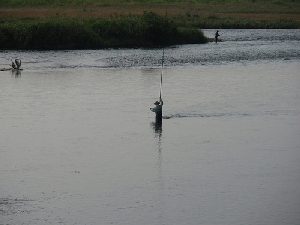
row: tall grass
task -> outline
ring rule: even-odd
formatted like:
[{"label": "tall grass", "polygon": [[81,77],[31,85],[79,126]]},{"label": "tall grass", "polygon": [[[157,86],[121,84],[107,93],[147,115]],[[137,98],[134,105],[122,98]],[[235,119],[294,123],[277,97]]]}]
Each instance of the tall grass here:
[{"label": "tall grass", "polygon": [[211,16],[204,18],[197,16],[192,16],[188,17],[180,15],[174,17],[174,21],[180,26],[197,28],[206,29],[219,29],[223,28],[224,29],[300,29],[300,21],[289,19],[277,19],[269,20],[263,19],[257,20],[259,19],[239,18],[235,18],[229,17],[221,18],[217,16]]},{"label": "tall grass", "polygon": [[[256,28],[292,28],[299,29],[300,0],[0,0],[0,11],[4,13],[0,15],[0,49],[89,49],[94,48],[159,46],[166,45],[196,43],[204,43],[208,41],[199,29],[209,28],[213,29],[226,28],[247,29]],[[161,8],[168,7],[168,19],[152,12],[137,16],[147,8],[149,12],[153,10],[163,15]],[[40,8],[52,10],[52,14],[42,15]],[[272,18],[264,19],[264,14],[270,15],[276,13]],[[107,18],[101,18],[102,13],[108,11]],[[126,12],[131,7],[135,7],[133,11]],[[37,10],[32,15],[29,9]],[[83,10],[85,15],[77,13]],[[7,10],[9,7],[17,9]],[[88,13],[93,11],[97,13]]]},{"label": "tall grass", "polygon": [[284,4],[288,2],[299,2],[299,0],[1,0],[0,2],[0,6],[28,6],[49,5],[66,5],[73,4],[82,5],[86,4],[109,3],[129,2],[150,3],[171,3],[182,2],[203,3],[224,3],[228,2],[232,3],[253,2],[272,2],[276,4]]},{"label": "tall grass", "polygon": [[135,16],[121,17],[114,17],[107,19],[62,19],[32,20],[24,20],[16,23],[12,21],[0,23],[0,49],[94,49],[114,47],[149,47],[178,44],[199,43],[206,43],[208,40],[200,30],[192,28],[179,28],[173,21],[150,12],[140,17]]},{"label": "tall grass", "polygon": [[82,24],[78,23],[74,20],[50,20],[48,21],[24,21],[17,23],[8,22],[0,25],[0,48],[5,49],[69,49],[76,48],[80,49],[82,48],[101,47],[101,42],[99,42],[99,37],[93,32]]}]

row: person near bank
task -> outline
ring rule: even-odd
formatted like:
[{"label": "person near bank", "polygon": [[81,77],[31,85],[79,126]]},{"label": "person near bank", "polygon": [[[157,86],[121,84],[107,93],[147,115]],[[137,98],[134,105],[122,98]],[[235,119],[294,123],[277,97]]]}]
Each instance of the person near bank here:
[{"label": "person near bank", "polygon": [[219,36],[219,31],[217,30],[215,34],[215,42],[217,43],[218,42],[218,38],[220,35]]},{"label": "person near bank", "polygon": [[162,119],[162,111],[163,101],[160,97],[160,100],[155,102],[154,104],[155,106],[154,108],[150,108],[151,111],[156,113],[156,120],[157,120],[161,121]]}]

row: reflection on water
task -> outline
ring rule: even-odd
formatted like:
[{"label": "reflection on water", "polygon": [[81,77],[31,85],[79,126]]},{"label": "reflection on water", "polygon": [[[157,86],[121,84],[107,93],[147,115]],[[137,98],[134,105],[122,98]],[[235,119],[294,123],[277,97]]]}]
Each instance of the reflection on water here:
[{"label": "reflection on water", "polygon": [[15,76],[17,79],[17,77],[21,77],[21,70],[12,70],[12,76]]},{"label": "reflection on water", "polygon": [[161,135],[162,133],[162,120],[156,120],[156,121],[151,123],[152,126],[154,131],[156,132],[154,133]]},{"label": "reflection on water", "polygon": [[165,217],[165,202],[164,198],[165,192],[164,182],[163,169],[163,165],[162,144],[162,120],[156,120],[155,122],[151,122],[151,125],[153,129],[154,130],[158,156],[157,157],[157,168],[158,172],[157,185],[156,191],[157,189],[156,197],[155,201],[157,205],[158,215],[158,219],[157,224],[162,225],[166,224]]},{"label": "reflection on water", "polygon": [[[292,60],[299,59],[300,55],[300,48],[299,41],[300,33],[299,29],[287,30],[266,30],[262,29],[256,30],[219,30],[223,41],[217,44],[213,43],[193,45],[183,45],[173,46],[166,49],[166,55],[164,63],[166,67],[177,66],[188,66],[216,64],[220,64],[245,61],[272,60]],[[0,64],[6,65],[13,58],[22,58],[22,66],[24,69],[71,68],[131,68],[135,67],[142,68],[153,68],[160,67],[161,63],[161,49],[109,49],[109,50],[49,51],[38,51],[33,53],[28,51],[21,52],[19,51],[7,51],[1,52]],[[215,30],[204,30],[204,34],[209,37],[213,37]]]},{"label": "reflection on water", "polygon": [[158,148],[158,160],[157,164],[158,170],[158,189],[157,187],[158,193],[158,201],[157,199],[158,205],[158,209],[159,213],[158,218],[159,225],[162,225],[166,223],[165,218],[165,214],[164,210],[165,206],[164,197],[165,193],[164,192],[165,188],[164,187],[163,166],[162,162],[163,164],[162,146],[161,148],[162,142],[162,130],[159,131],[157,146]]},{"label": "reflection on water", "polygon": [[[1,72],[0,113],[0,224],[37,224],[41,225],[58,224],[70,225],[79,224],[110,224],[189,225],[210,224],[214,225],[267,224],[278,225],[299,224],[299,200],[294,196],[299,196],[299,130],[300,126],[299,69],[299,43],[292,40],[278,38],[281,31],[272,39],[273,31],[230,31],[240,36],[244,32],[255,36],[263,37],[265,32],[268,37],[251,41],[231,38],[217,44],[176,46],[167,50],[166,59],[168,64],[164,78],[164,97],[165,101],[163,123],[155,121],[155,115],[149,112],[148,103],[157,97],[159,88],[160,64],[161,49],[135,49],[31,52],[7,51],[0,55],[0,64],[16,57],[29,59],[22,60],[24,68],[22,74],[9,71]],[[251,58],[241,63],[242,56]],[[279,58],[267,58],[276,54]],[[136,64],[138,68],[126,68]],[[207,60],[211,65],[202,65]],[[283,60],[289,57],[293,60]]]}]

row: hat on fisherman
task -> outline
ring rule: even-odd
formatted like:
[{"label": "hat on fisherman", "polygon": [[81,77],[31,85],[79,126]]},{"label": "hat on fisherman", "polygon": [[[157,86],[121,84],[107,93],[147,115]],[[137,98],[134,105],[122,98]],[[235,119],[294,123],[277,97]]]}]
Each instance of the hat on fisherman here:
[{"label": "hat on fisherman", "polygon": [[161,104],[157,101],[153,104],[157,105]]}]

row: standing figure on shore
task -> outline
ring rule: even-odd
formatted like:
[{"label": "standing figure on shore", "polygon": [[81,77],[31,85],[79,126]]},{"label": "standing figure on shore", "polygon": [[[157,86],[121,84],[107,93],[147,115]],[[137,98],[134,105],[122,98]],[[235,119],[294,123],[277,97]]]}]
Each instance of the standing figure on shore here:
[{"label": "standing figure on shore", "polygon": [[12,69],[16,69],[17,68],[14,62],[12,61],[11,65]]},{"label": "standing figure on shore", "polygon": [[16,69],[19,70],[21,66],[21,60],[15,59],[15,62],[12,61],[12,65],[11,63],[12,69]]},{"label": "standing figure on shore", "polygon": [[17,69],[20,69],[21,65],[21,60],[15,59],[15,64],[17,67]]},{"label": "standing figure on shore", "polygon": [[155,106],[154,108],[150,108],[151,111],[156,113],[156,122],[160,122],[161,124],[162,120],[162,110],[163,102],[161,98],[160,99],[160,100],[155,102],[154,104]]},{"label": "standing figure on shore", "polygon": [[218,38],[220,35],[219,36],[219,31],[217,30],[215,34],[215,42],[217,43],[218,42]]}]

